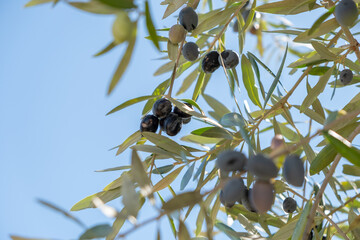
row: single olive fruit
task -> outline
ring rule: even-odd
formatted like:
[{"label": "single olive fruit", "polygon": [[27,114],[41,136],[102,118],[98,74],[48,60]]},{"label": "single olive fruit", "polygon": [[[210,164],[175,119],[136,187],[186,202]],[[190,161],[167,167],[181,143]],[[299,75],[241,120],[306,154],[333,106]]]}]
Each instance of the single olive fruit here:
[{"label": "single olive fruit", "polygon": [[194,9],[190,7],[186,7],[182,9],[179,14],[179,21],[182,26],[189,32],[190,32],[196,28],[198,24],[198,16]]},{"label": "single olive fruit", "polygon": [[140,131],[143,132],[153,132],[155,133],[157,131],[159,123],[159,119],[156,116],[152,115],[146,115],[141,121],[140,127]]},{"label": "single olive fruit", "polygon": [[292,213],[296,210],[297,204],[297,203],[293,198],[289,197],[287,197],[283,202],[283,210],[287,213]]},{"label": "single olive fruit", "polygon": [[221,58],[222,58],[225,68],[230,69],[236,67],[239,63],[239,57],[237,53],[231,50],[226,50],[221,53],[221,57],[219,54],[219,58],[218,60],[220,64],[221,62]]},{"label": "single olive fruit", "polygon": [[200,50],[197,44],[192,42],[188,42],[183,46],[182,51],[182,53],[184,57],[187,61],[195,61],[198,57],[200,53]]},{"label": "single olive fruit", "polygon": [[216,51],[211,51],[205,55],[202,61],[202,68],[205,73],[212,73],[220,67],[220,64],[218,60],[219,56],[219,53]]},{"label": "single olive fruit", "polygon": [[354,23],[356,20],[358,16],[358,10],[356,4],[353,0],[341,0],[336,6],[334,11],[335,17],[337,21],[339,24],[344,26],[351,27]]},{"label": "single olive fruit", "polygon": [[189,118],[182,118],[182,120],[183,124],[187,124],[191,121],[191,117],[187,117]]},{"label": "single olive fruit", "polygon": [[341,71],[340,76],[340,80],[343,85],[347,85],[348,84],[352,81],[353,77],[353,72],[349,69],[345,69]]},{"label": "single olive fruit", "polygon": [[254,212],[256,212],[256,209],[252,202],[250,200],[250,195],[252,191],[252,188],[248,189],[245,189],[245,191],[242,197],[239,202],[240,203],[249,211]]},{"label": "single olive fruit", "polygon": [[269,147],[273,150],[283,146],[284,144],[285,146],[285,143],[283,135],[279,134],[276,134],[273,138],[271,142],[271,147]]},{"label": "single olive fruit", "polygon": [[185,40],[186,35],[186,31],[182,25],[178,24],[176,24],[171,27],[169,31],[169,39],[171,43],[176,44],[177,44]]},{"label": "single olive fruit", "polygon": [[[175,105],[173,112],[182,118],[190,118],[192,115],[186,113],[182,111],[176,106]],[[183,103],[187,106],[192,109],[193,109],[192,105],[188,103]]]},{"label": "single olive fruit", "polygon": [[240,171],[244,170],[245,167],[247,162],[247,158],[243,153],[236,151],[231,150],[227,150],[220,153],[217,158],[216,163],[217,167],[223,171]]},{"label": "single olive fruit", "polygon": [[160,119],[165,117],[169,115],[172,109],[172,105],[170,101],[168,99],[162,98],[161,98],[154,103],[153,108],[152,110],[154,115]]},{"label": "single olive fruit", "polygon": [[236,202],[226,202],[224,198],[224,193],[222,189],[220,192],[219,199],[220,197],[220,201],[225,207],[230,208],[234,206]]},{"label": "single olive fruit", "polygon": [[258,179],[263,180],[268,180],[272,178],[276,178],[278,173],[278,169],[271,158],[269,158],[261,154],[259,154],[251,156],[248,162],[248,171],[257,177]]},{"label": "single olive fruit", "polygon": [[302,161],[298,155],[288,155],[285,159],[283,167],[283,175],[286,181],[290,184],[296,187],[300,187],[303,185],[305,176],[305,172],[304,165]]},{"label": "single olive fruit", "polygon": [[174,113],[171,113],[165,118],[164,123],[164,127],[165,131],[169,136],[173,136],[177,135],[180,131],[182,127],[182,118],[178,116],[178,115]]},{"label": "single olive fruit", "polygon": [[242,179],[240,178],[232,178],[227,181],[222,190],[223,192],[223,198],[226,204],[227,203],[234,203],[242,198],[245,193],[245,190],[246,188]]},{"label": "single olive fruit", "polygon": [[250,193],[250,200],[256,209],[258,213],[265,213],[270,210],[273,204],[275,196],[274,189],[273,185],[269,182],[267,181],[257,180],[254,185],[252,190]]}]

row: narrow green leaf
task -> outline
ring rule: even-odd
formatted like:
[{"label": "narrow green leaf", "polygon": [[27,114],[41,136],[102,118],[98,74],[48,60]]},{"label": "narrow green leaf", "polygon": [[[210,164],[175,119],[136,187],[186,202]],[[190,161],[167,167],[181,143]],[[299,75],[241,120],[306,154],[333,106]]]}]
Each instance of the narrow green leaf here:
[{"label": "narrow green leaf", "polygon": [[192,100],[197,101],[197,99],[200,93],[203,86],[205,77],[205,74],[202,70],[200,74],[199,74],[197,82],[193,93]]},{"label": "narrow green leaf", "polygon": [[184,4],[188,1],[186,0],[178,0],[174,1],[173,0],[169,1],[164,1],[162,4],[164,3],[169,5],[168,6],[164,13],[163,18],[164,19],[169,16],[178,9]]},{"label": "narrow green leaf", "polygon": [[118,83],[126,69],[131,59],[133,50],[136,42],[136,37],[137,33],[136,28],[137,23],[133,23],[133,28],[132,35],[130,39],[126,50],[114,74],[110,84],[109,86],[108,93],[109,94],[112,92]]},{"label": "narrow green leaf", "polygon": [[229,132],[224,129],[217,127],[204,127],[206,128],[202,128],[192,131],[191,134],[212,138],[222,138],[232,140],[233,138],[233,137]]},{"label": "narrow green leaf", "polygon": [[105,237],[112,232],[112,228],[110,225],[106,224],[102,224],[93,227],[87,230],[80,236],[79,240],[85,240],[92,239],[103,238]]},{"label": "narrow green leaf", "polygon": [[215,224],[215,228],[216,227],[221,231],[227,235],[231,240],[242,240],[238,237],[238,233],[235,230],[230,227],[219,221],[218,220]]},{"label": "narrow green leaf", "polygon": [[126,211],[127,215],[133,216],[136,217],[138,212],[140,208],[140,200],[139,195],[136,191],[134,183],[131,181],[130,176],[126,175],[123,175],[122,182],[121,192],[122,196],[122,202]]},{"label": "narrow green leaf", "polygon": [[127,219],[126,214],[126,210],[127,209],[123,208],[118,215],[115,220],[112,226],[112,231],[106,238],[106,240],[114,240]]},{"label": "narrow green leaf", "polygon": [[133,150],[132,153],[131,169],[131,173],[135,181],[138,183],[142,190],[142,194],[145,196],[147,196],[150,192],[151,187],[150,184],[150,180],[148,177],[143,164],[140,158],[135,150]]},{"label": "narrow green leaf", "polygon": [[135,4],[134,6],[133,0],[122,0],[120,1],[116,0],[97,0],[105,4],[115,8],[125,9],[130,8],[135,8],[136,6]]},{"label": "narrow green leaf", "polygon": [[215,99],[215,98],[211,96],[206,94],[202,94],[203,97],[207,103],[215,112],[220,118],[224,116],[226,114],[231,112],[226,106],[219,101]]},{"label": "narrow green leaf", "polygon": [[180,88],[176,94],[177,95],[179,95],[185,92],[192,84],[196,79],[199,73],[199,72],[197,68],[196,68],[184,79]]},{"label": "narrow green leaf", "polygon": [[322,93],[324,90],[335,66],[334,66],[328,70],[323,76],[321,76],[317,84],[310,90],[309,90],[308,94],[305,98],[300,108],[300,112],[303,112],[316,100],[320,93]]},{"label": "narrow green leaf", "polygon": [[276,76],[268,92],[264,103],[264,107],[262,108],[265,108],[267,103],[276,87],[278,83],[283,69],[287,54],[288,48],[288,44],[287,44],[283,58],[280,66]]},{"label": "narrow green leaf", "polygon": [[145,105],[143,110],[142,113],[144,115],[148,113],[152,108],[155,101],[161,98],[161,95],[165,94],[165,93],[169,86],[170,80],[168,79],[158,85],[154,90],[152,94],[154,96],[158,96],[158,97],[151,99],[149,99]]},{"label": "narrow green leaf", "polygon": [[316,41],[314,41],[310,43],[312,44],[312,45],[318,54],[320,54],[321,57],[328,60],[334,60],[338,57],[333,53],[321,43]]},{"label": "narrow green leaf", "polygon": [[28,2],[27,2],[24,7],[30,7],[38,5],[47,3],[54,2],[54,0],[32,0]]},{"label": "narrow green leaf", "polygon": [[315,159],[311,162],[310,167],[310,174],[313,175],[318,173],[330,164],[334,159],[337,153],[336,152],[336,151],[332,145],[327,145],[316,155]]},{"label": "narrow green leaf", "polygon": [[145,4],[145,9],[146,23],[147,29],[151,38],[152,41],[157,49],[160,51],[160,49],[158,37],[152,20],[148,1],[146,1]]},{"label": "narrow green leaf", "polygon": [[118,45],[114,43],[116,42],[112,42],[110,43],[103,49],[98,52],[99,53],[94,54],[94,57],[97,57],[102,55],[108,52],[113,49],[113,48],[117,46]]},{"label": "narrow green leaf", "polygon": [[95,206],[92,201],[94,197],[98,197],[105,203],[106,203],[121,196],[121,191],[119,186],[118,188],[112,189],[108,191],[104,191],[94,194],[83,199],[74,205],[71,209],[71,211],[77,211],[88,208],[95,208]]},{"label": "narrow green leaf", "polygon": [[343,173],[347,175],[356,176],[360,176],[360,167],[352,165],[344,164],[343,167]]},{"label": "narrow green leaf", "polygon": [[162,148],[172,153],[174,153],[180,155],[181,155],[181,152],[184,152],[187,156],[191,156],[191,154],[183,147],[174,141],[169,138],[165,136],[160,135],[155,133],[149,132],[143,132],[142,134],[151,142],[157,146]]},{"label": "narrow green leaf", "polygon": [[134,104],[147,100],[159,97],[155,95],[150,95],[148,96],[144,96],[131,99],[119,105],[110,111],[105,115],[108,115],[114,113],[123,109]]},{"label": "narrow green leaf", "polygon": [[163,167],[154,168],[152,172],[154,174],[165,174],[172,170],[175,167],[172,163],[171,165],[161,166]]},{"label": "narrow green leaf", "polygon": [[242,55],[241,65],[243,81],[245,87],[248,93],[248,95],[250,99],[253,103],[261,108],[261,104],[259,99],[257,87],[256,89],[255,84],[254,74],[250,62],[245,55]]},{"label": "narrow green leaf", "polygon": [[331,8],[324,14],[317,19],[312,26],[308,31],[308,35],[309,35],[313,34],[326,19],[334,12],[335,6],[334,6]]},{"label": "narrow green leaf", "polygon": [[341,136],[335,132],[331,130],[327,131],[324,131],[323,134],[330,143],[335,149],[335,150],[352,163],[357,166],[360,166],[360,152],[358,148],[353,147],[351,143]]},{"label": "narrow green leaf", "polygon": [[308,201],[305,206],[297,223],[295,229],[291,238],[291,240],[301,240],[304,233],[305,228],[308,221],[308,216],[312,206],[312,201]]},{"label": "narrow green leaf", "polygon": [[81,2],[70,2],[66,1],[66,3],[67,3],[73,7],[74,7],[83,11],[84,11],[97,14],[114,14],[118,13],[123,10],[116,8],[114,8],[103,3],[99,1]]},{"label": "narrow green leaf", "polygon": [[182,221],[180,221],[179,224],[179,231],[178,236],[179,240],[191,240],[190,234],[189,233],[186,227],[184,222]]},{"label": "narrow green leaf", "polygon": [[162,179],[157,183],[155,184],[153,188],[153,192],[157,192],[165,188],[171,184],[177,177],[180,173],[182,169],[183,169],[185,165],[182,166],[176,169],[172,172]]},{"label": "narrow green leaf", "polygon": [[131,166],[118,166],[120,167],[109,168],[101,170],[97,170],[94,172],[104,172],[115,171],[126,170],[131,168]]},{"label": "narrow green leaf", "polygon": [[136,131],[125,140],[122,144],[118,146],[118,150],[116,154],[117,155],[121,154],[124,151],[130,146],[135,143],[141,139],[141,135],[140,131]]},{"label": "narrow green leaf", "polygon": [[189,182],[191,178],[194,171],[195,163],[195,161],[188,169],[185,173],[181,181],[180,190],[186,189],[185,188]]},{"label": "narrow green leaf", "polygon": [[195,191],[191,192],[188,192],[176,195],[176,196],[163,204],[162,209],[166,211],[167,212],[171,212],[185,207],[192,206],[202,201],[202,196],[199,191]]}]

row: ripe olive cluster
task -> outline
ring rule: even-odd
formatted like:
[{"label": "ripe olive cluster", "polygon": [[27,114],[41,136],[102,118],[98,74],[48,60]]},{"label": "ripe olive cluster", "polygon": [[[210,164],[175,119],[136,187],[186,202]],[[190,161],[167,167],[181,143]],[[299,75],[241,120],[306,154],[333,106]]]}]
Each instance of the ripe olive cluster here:
[{"label": "ripe olive cluster", "polygon": [[[243,153],[232,150],[228,150],[219,154],[216,161],[216,165],[223,173],[238,172],[242,173],[247,171],[255,177],[255,182],[252,188],[247,188],[242,179],[238,177],[234,177],[226,182],[220,193],[220,200],[225,207],[232,207],[237,201],[250,211],[261,213],[264,213],[270,210],[274,202],[275,196],[275,192],[273,183],[273,179],[278,176],[279,169],[271,158],[260,153],[252,156],[248,159]],[[296,187],[300,187],[304,184],[305,172],[303,163],[299,156],[295,155],[288,155],[285,159],[282,170],[283,176],[288,183]],[[287,198],[283,203],[283,208],[286,213],[293,213],[296,209],[297,205],[295,200],[291,198]],[[283,141],[278,135],[272,140],[272,145],[276,147],[281,146],[279,139]]]},{"label": "ripe olive cluster", "polygon": [[[170,42],[174,44],[178,44],[185,40],[186,36],[186,32],[190,32],[196,28],[198,24],[198,16],[194,9],[190,7],[185,7],[180,11],[179,16],[179,20],[180,24],[173,25],[170,29],[169,34],[169,38]],[[184,57],[187,61],[195,61],[198,57],[200,53],[200,50],[196,43],[192,42],[188,42],[183,46],[182,51],[182,53]]]},{"label": "ripe olive cluster", "polygon": [[356,4],[353,0],[341,0],[336,6],[334,11],[335,17],[338,23],[343,26],[349,27],[353,26],[353,25],[358,17],[358,10]]},{"label": "ripe olive cluster", "polygon": [[239,63],[239,55],[235,52],[231,50],[224,50],[221,54],[221,55],[216,51],[211,51],[205,55],[202,61],[202,68],[205,73],[212,73],[219,68],[222,64],[223,63],[226,69],[230,69],[236,67]]},{"label": "ripe olive cluster", "polygon": [[[191,120],[191,115],[186,113],[182,111],[176,106],[173,108],[172,104],[169,100],[165,98],[161,98],[154,103],[152,111],[154,113],[147,115],[141,120],[140,129],[141,132],[156,132],[160,124],[160,129],[170,136],[176,136],[180,131],[183,124],[188,124]],[[190,108],[192,108],[192,104],[184,103]]]}]

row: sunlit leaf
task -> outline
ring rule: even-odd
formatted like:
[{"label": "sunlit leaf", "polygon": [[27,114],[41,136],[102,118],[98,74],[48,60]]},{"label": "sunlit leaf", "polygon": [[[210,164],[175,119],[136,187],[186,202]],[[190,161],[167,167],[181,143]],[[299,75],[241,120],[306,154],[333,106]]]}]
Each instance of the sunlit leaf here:
[{"label": "sunlit leaf", "polygon": [[95,239],[99,238],[103,238],[105,237],[112,232],[112,228],[110,225],[106,224],[101,224],[103,225],[98,225],[91,228],[87,230],[80,236],[79,240]]},{"label": "sunlit leaf", "polygon": [[176,195],[176,196],[163,204],[162,209],[166,211],[167,212],[171,212],[175,210],[194,205],[198,203],[202,200],[202,196],[199,191],[195,191],[193,192],[188,192]]}]

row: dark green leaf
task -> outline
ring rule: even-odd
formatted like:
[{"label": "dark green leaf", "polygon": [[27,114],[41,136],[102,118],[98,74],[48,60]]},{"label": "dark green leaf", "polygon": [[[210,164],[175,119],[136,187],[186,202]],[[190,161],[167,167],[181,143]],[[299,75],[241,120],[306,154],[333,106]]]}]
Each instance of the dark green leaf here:
[{"label": "dark green leaf", "polygon": [[167,173],[172,170],[175,166],[173,165],[168,165],[164,166],[153,169],[152,173],[155,174],[163,174]]},{"label": "dark green leaf", "polygon": [[38,5],[47,3],[54,2],[54,0],[32,0],[28,2],[25,4],[25,7],[30,7]]},{"label": "dark green leaf", "polygon": [[332,145],[328,145],[322,149],[316,156],[314,160],[311,162],[310,167],[310,174],[313,175],[318,173],[323,169],[329,165],[334,159],[337,153],[336,152],[336,151]]},{"label": "dark green leaf", "polygon": [[158,50],[160,51],[160,48],[157,34],[153,22],[151,18],[151,12],[150,14],[149,4],[147,0],[145,3],[145,9],[146,23],[147,29],[151,38],[152,41]]},{"label": "dark green leaf", "polygon": [[117,46],[118,45],[113,42],[112,42],[109,44],[103,49],[94,55],[94,57],[97,57],[102,55],[108,52],[113,49],[113,48]]},{"label": "dark green leaf", "polygon": [[197,101],[197,99],[200,93],[203,86],[205,77],[205,73],[201,71],[201,73],[199,74],[197,82],[193,93],[192,100]]}]

